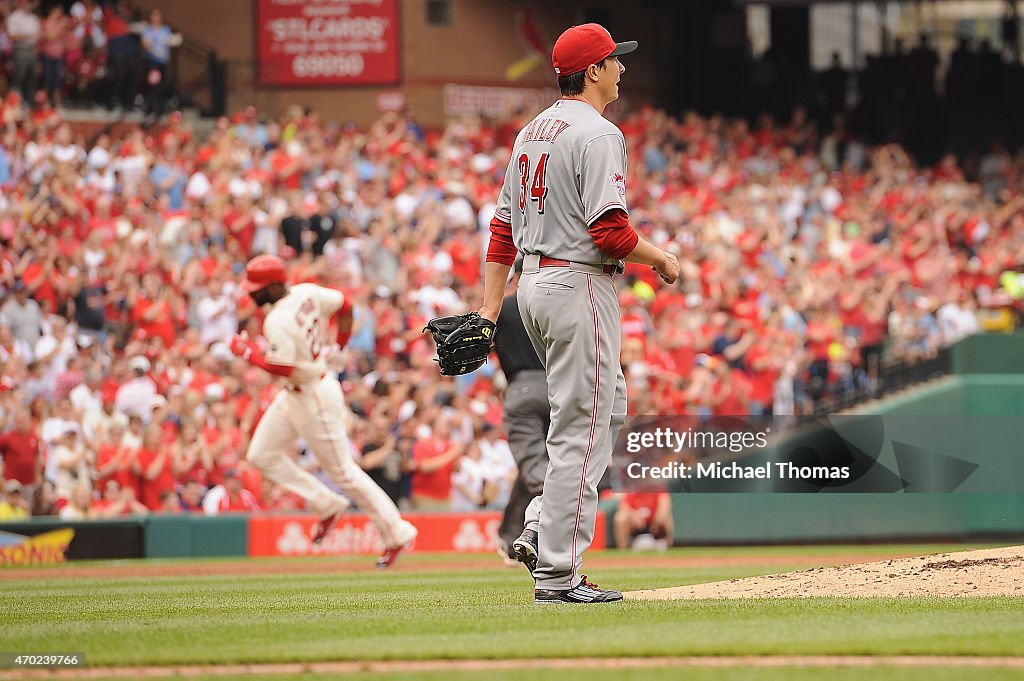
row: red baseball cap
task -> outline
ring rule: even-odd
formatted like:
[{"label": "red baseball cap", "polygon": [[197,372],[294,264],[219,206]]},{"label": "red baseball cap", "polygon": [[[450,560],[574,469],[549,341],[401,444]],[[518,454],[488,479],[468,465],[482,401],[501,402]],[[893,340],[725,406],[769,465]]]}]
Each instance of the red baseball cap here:
[{"label": "red baseball cap", "polygon": [[285,283],[287,278],[284,262],[279,257],[272,255],[260,255],[249,261],[246,267],[246,277],[241,286],[244,291],[249,292],[257,291],[274,283]]},{"label": "red baseball cap", "polygon": [[556,75],[566,76],[585,70],[589,65],[598,63],[609,57],[629,53],[637,49],[638,41],[615,42],[608,30],[596,23],[589,23],[571,27],[562,33],[555,42],[552,53],[552,62]]}]

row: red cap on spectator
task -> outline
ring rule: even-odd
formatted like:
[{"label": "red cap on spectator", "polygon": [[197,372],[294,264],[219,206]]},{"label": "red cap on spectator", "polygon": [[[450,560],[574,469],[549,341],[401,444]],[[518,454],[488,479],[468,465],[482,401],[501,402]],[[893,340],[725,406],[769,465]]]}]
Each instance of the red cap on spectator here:
[{"label": "red cap on spectator", "polygon": [[615,42],[607,29],[595,22],[571,27],[562,33],[555,42],[552,54],[552,62],[556,75],[567,76],[582,71],[592,64],[596,64],[609,57],[629,53],[637,49],[638,41]]},{"label": "red cap on spectator", "polygon": [[279,257],[272,255],[261,255],[250,260],[246,267],[246,278],[240,287],[245,291],[250,292],[259,290],[273,283],[286,283],[286,269],[284,263]]},{"label": "red cap on spectator", "polygon": [[211,161],[215,153],[214,149],[210,147],[204,147],[199,149],[195,157],[195,164],[197,168]]}]

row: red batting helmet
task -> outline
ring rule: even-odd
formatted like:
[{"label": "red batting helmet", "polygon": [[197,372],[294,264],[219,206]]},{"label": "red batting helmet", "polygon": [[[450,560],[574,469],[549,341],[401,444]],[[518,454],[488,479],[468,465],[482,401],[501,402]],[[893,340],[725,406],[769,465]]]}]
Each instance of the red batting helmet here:
[{"label": "red batting helmet", "polygon": [[284,263],[279,257],[272,255],[260,255],[249,261],[246,267],[246,277],[241,286],[244,291],[251,292],[262,289],[274,283],[284,284],[286,280],[286,269]]}]

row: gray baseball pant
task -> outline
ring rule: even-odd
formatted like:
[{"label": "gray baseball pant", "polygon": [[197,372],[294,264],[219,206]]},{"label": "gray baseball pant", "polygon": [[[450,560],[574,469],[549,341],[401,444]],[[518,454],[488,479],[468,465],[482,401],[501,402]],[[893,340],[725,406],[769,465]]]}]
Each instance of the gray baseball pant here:
[{"label": "gray baseball pant", "polygon": [[531,502],[525,514],[526,527],[538,531],[539,548],[538,565],[534,573],[537,589],[573,589],[581,580],[582,553],[592,544],[598,507],[597,485],[608,466],[615,440],[626,416],[626,386],[619,359],[621,340],[619,305],[613,277],[597,266],[573,263],[568,267],[539,267],[539,255],[527,255],[524,260],[524,269],[517,300],[526,330],[546,370],[551,419],[547,437],[548,464],[542,495]]}]

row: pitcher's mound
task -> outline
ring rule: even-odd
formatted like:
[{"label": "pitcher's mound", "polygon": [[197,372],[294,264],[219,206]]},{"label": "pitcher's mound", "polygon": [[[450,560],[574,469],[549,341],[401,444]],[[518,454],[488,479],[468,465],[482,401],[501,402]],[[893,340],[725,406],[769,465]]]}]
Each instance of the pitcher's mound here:
[{"label": "pitcher's mound", "polygon": [[826,597],[890,597],[941,596],[946,597],[991,596],[1024,596],[1024,546],[938,554],[835,567],[823,567],[802,571],[695,585],[628,592],[624,596],[628,600],[736,599],[743,598],[779,598],[813,596]]}]

